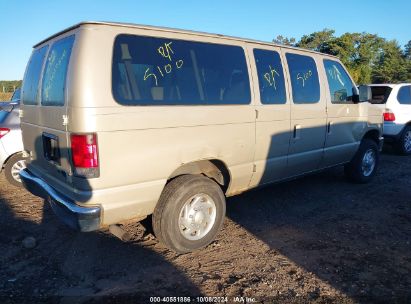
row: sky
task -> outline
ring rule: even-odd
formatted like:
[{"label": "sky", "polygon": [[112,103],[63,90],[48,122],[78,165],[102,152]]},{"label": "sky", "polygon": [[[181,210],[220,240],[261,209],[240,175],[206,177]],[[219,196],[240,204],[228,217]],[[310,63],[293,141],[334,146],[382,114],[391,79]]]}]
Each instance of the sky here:
[{"label": "sky", "polygon": [[270,41],[279,35],[299,39],[304,35],[327,28],[335,30],[337,36],[347,32],[366,32],[378,35],[389,40],[396,39],[403,47],[411,38],[411,0],[383,0],[379,1],[363,0],[326,1],[322,0],[266,1],[221,0],[185,1],[176,0],[172,1],[154,0],[143,1],[134,0],[0,0],[1,13],[0,18],[1,39],[0,50],[0,80],[19,80],[23,78],[26,65],[32,51],[32,45],[57,32],[82,21],[111,21],[170,27],[229,35],[266,41]]}]

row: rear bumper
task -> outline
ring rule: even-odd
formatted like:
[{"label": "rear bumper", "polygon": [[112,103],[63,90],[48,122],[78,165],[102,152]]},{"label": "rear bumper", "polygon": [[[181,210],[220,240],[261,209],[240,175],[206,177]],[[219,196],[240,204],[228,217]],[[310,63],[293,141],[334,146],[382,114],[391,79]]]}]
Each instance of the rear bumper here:
[{"label": "rear bumper", "polygon": [[60,193],[50,186],[42,179],[36,176],[27,169],[23,169],[20,173],[21,180],[25,188],[30,192],[35,195],[45,199],[49,202],[55,214],[67,225],[74,229],[86,232],[96,230],[100,228],[101,220],[101,208],[97,206],[87,207],[80,206]]},{"label": "rear bumper", "polygon": [[385,138],[389,138],[395,140],[399,139],[399,137],[400,137],[405,125],[393,122],[385,122],[384,125],[384,136]]}]

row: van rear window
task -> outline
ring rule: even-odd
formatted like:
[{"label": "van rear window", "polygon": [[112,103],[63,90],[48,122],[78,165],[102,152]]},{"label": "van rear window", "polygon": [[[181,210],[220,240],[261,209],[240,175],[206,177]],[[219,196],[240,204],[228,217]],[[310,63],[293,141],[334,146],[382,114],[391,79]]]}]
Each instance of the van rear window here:
[{"label": "van rear window", "polygon": [[23,104],[28,105],[37,105],[37,94],[39,83],[40,76],[43,64],[44,59],[47,52],[48,46],[45,46],[39,49],[34,50],[27,67],[23,82],[22,89],[22,100]]},{"label": "van rear window", "polygon": [[56,41],[52,46],[48,55],[42,82],[42,95],[41,104],[47,106],[60,106],[64,105],[64,94],[67,70],[74,40],[74,35]]},{"label": "van rear window", "polygon": [[249,79],[244,50],[237,46],[214,44],[179,40],[129,35],[120,35],[115,39],[112,72],[112,87],[113,95],[117,102],[124,105],[170,105],[225,104],[248,104],[251,99]]}]

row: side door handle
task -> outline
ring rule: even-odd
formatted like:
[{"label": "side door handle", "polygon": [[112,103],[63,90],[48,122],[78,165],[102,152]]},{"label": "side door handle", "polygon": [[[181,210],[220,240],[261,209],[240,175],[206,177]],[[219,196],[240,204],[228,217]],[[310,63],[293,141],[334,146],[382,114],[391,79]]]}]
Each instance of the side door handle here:
[{"label": "side door handle", "polygon": [[294,139],[298,139],[300,138],[301,130],[301,125],[298,124],[294,126],[294,133],[293,135]]}]

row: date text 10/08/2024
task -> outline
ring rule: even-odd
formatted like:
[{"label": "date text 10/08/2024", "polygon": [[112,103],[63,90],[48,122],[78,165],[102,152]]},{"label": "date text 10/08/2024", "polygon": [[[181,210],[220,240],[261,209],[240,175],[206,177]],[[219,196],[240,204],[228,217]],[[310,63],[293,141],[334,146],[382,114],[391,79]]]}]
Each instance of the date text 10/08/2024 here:
[{"label": "date text 10/08/2024", "polygon": [[241,296],[235,297],[209,297],[206,296],[202,297],[150,297],[150,303],[256,303],[256,299],[252,297],[245,297]]}]

